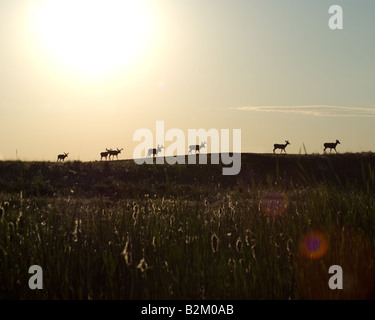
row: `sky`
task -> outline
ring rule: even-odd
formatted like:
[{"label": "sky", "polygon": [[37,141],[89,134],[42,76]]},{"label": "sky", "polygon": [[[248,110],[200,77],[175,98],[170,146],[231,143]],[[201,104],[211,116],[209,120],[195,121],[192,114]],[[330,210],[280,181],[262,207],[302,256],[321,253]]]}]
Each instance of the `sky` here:
[{"label": "sky", "polygon": [[[155,133],[157,121],[164,121],[165,130],[178,128],[187,134],[189,129],[241,129],[241,152],[271,153],[274,143],[290,142],[287,153],[323,153],[323,143],[340,140],[339,153],[375,151],[375,61],[375,18],[375,2],[371,0],[92,0],[0,0],[0,160],[56,161],[58,153],[69,152],[68,160],[95,161],[106,148],[124,148],[118,159],[131,159],[139,141],[134,141],[133,136],[138,129],[146,129]],[[328,23],[331,16],[329,9],[334,4],[343,8],[343,29],[331,30]]]}]

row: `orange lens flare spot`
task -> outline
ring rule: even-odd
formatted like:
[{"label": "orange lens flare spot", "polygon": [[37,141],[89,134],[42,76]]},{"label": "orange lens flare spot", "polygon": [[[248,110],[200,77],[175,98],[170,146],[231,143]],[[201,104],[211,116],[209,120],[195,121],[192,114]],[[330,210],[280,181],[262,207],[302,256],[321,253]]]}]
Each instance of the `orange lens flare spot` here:
[{"label": "orange lens flare spot", "polygon": [[327,238],[324,234],[319,231],[314,231],[307,233],[301,240],[299,246],[300,252],[307,258],[312,260],[316,260],[322,258],[326,253],[328,249],[328,242]]},{"label": "orange lens flare spot", "polygon": [[259,205],[259,209],[267,216],[272,217],[276,217],[282,215],[286,210],[288,206],[288,199],[286,195],[284,193],[276,191],[269,191],[264,194],[261,197]]}]

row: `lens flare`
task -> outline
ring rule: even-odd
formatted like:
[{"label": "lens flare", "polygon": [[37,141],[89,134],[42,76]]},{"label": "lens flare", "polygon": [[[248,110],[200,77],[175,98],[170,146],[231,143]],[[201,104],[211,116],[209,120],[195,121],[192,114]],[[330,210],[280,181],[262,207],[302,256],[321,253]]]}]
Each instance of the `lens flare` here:
[{"label": "lens flare", "polygon": [[[303,299],[332,300],[354,300],[373,299],[375,296],[375,249],[372,241],[361,229],[345,226],[330,226],[324,228],[324,232],[320,230],[311,231],[302,237],[297,248],[294,263],[294,275],[298,290]],[[329,273],[329,268],[334,265],[340,266],[342,270],[342,282],[343,288],[334,290],[330,288],[329,281],[334,274]]]},{"label": "lens flare", "polygon": [[299,247],[301,252],[306,258],[314,260],[320,259],[327,253],[328,247],[328,242],[327,238],[322,232],[318,231],[312,231],[308,233],[301,239]]},{"label": "lens flare", "polygon": [[259,203],[259,207],[260,211],[264,213],[266,216],[273,217],[277,217],[281,215],[285,212],[287,208],[289,203],[288,198],[285,193],[278,191],[272,190],[274,191],[268,191],[262,195]]}]

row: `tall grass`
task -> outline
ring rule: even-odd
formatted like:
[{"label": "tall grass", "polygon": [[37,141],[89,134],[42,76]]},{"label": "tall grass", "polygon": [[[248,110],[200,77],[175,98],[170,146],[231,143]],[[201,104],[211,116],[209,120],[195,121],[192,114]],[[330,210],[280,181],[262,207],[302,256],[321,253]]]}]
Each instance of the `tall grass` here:
[{"label": "tall grass", "polygon": [[[150,193],[142,196],[123,197],[87,196],[82,191],[52,196],[23,195],[13,192],[0,195],[0,299],[342,299],[374,299],[374,274],[375,219],[374,176],[372,166],[362,166],[362,188],[355,182],[346,182],[342,179],[318,180],[307,167],[300,171],[303,180],[289,180],[283,173],[284,164],[281,160],[274,169],[276,173],[263,178],[269,183],[255,186],[254,181],[229,187],[213,184],[196,186],[202,192],[199,197],[185,185],[186,195],[168,197]],[[328,239],[328,251],[320,258],[315,260],[307,258],[301,253],[301,240],[310,231],[320,232]],[[342,265],[344,273],[344,290],[330,290],[328,286],[328,267],[333,264]],[[44,290],[31,290],[28,286],[28,268],[35,263],[43,268]],[[168,185],[176,181],[171,172]],[[115,179],[111,179],[112,184],[120,183]]]}]

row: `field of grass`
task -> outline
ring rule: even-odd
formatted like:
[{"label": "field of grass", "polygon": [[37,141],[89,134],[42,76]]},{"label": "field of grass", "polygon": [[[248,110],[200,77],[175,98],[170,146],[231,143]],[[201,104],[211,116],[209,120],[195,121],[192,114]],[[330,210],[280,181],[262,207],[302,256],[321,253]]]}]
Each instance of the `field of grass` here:
[{"label": "field of grass", "polygon": [[[242,154],[242,171],[236,176],[222,176],[221,165],[137,165],[132,161],[63,162],[41,162],[0,161],[0,299],[253,299],[375,299],[375,153],[335,155],[288,155]],[[43,268],[43,290],[31,290],[28,285],[30,266],[37,264]],[[340,265],[343,271],[343,290],[331,290],[327,284],[331,276],[328,272],[330,265]]]}]

